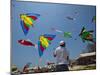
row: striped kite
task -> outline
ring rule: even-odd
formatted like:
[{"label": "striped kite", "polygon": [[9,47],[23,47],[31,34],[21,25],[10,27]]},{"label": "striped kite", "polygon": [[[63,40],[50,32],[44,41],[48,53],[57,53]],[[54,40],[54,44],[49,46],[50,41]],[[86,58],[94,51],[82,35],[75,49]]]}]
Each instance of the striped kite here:
[{"label": "striped kite", "polygon": [[40,15],[38,14],[31,13],[27,14],[20,14],[20,17],[21,21],[20,21],[22,29],[25,35],[27,35],[30,28],[30,27],[34,25],[35,21],[36,20],[37,20]]},{"label": "striped kite", "polygon": [[45,34],[43,36],[42,34],[39,38],[38,44],[39,56],[41,57],[42,56],[45,49],[48,48],[51,43],[51,42],[55,37],[57,35]]}]

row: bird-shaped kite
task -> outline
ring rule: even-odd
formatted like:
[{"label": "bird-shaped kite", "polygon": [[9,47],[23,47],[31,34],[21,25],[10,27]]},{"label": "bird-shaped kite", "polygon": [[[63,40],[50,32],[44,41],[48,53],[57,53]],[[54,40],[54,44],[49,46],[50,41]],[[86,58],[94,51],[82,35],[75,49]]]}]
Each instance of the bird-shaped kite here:
[{"label": "bird-shaped kite", "polygon": [[45,35],[41,35],[39,38],[38,44],[39,56],[41,57],[42,56],[45,49],[48,48],[51,43],[51,42],[55,37],[57,35],[47,34],[43,34]]},{"label": "bird-shaped kite", "polygon": [[40,15],[41,14],[28,13],[30,14],[20,14],[20,20],[22,21],[20,21],[22,29],[25,35],[27,35],[30,28],[30,27],[34,25],[35,21],[36,20],[37,20]]},{"label": "bird-shaped kite", "polygon": [[30,40],[26,40],[22,39],[23,40],[18,40],[18,44],[19,43],[24,46],[34,46],[36,49],[37,45],[32,43]]},{"label": "bird-shaped kite", "polygon": [[92,31],[94,30],[86,31],[85,27],[83,27],[79,35],[82,39],[83,42],[88,41],[94,42],[93,37],[93,32],[95,31]]}]

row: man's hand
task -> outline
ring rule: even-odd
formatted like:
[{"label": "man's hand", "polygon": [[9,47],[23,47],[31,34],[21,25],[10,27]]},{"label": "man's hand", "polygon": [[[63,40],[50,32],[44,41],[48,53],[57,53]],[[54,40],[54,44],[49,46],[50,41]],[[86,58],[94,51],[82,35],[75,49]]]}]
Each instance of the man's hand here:
[{"label": "man's hand", "polygon": [[56,55],[54,53],[54,57],[56,57]]}]

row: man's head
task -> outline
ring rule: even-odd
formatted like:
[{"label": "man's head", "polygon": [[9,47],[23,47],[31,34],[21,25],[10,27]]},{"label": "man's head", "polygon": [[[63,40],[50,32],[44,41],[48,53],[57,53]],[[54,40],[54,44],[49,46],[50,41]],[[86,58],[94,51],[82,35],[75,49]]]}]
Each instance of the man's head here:
[{"label": "man's head", "polygon": [[64,41],[60,41],[60,45],[61,47],[65,47],[65,42]]}]

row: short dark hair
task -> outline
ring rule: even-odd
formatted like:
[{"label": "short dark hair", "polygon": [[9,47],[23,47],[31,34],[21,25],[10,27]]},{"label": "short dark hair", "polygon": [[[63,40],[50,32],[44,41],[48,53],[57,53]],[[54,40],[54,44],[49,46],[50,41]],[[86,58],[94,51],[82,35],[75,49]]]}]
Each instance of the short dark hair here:
[{"label": "short dark hair", "polygon": [[61,47],[65,47],[66,46],[65,42],[64,44],[60,45]]}]

